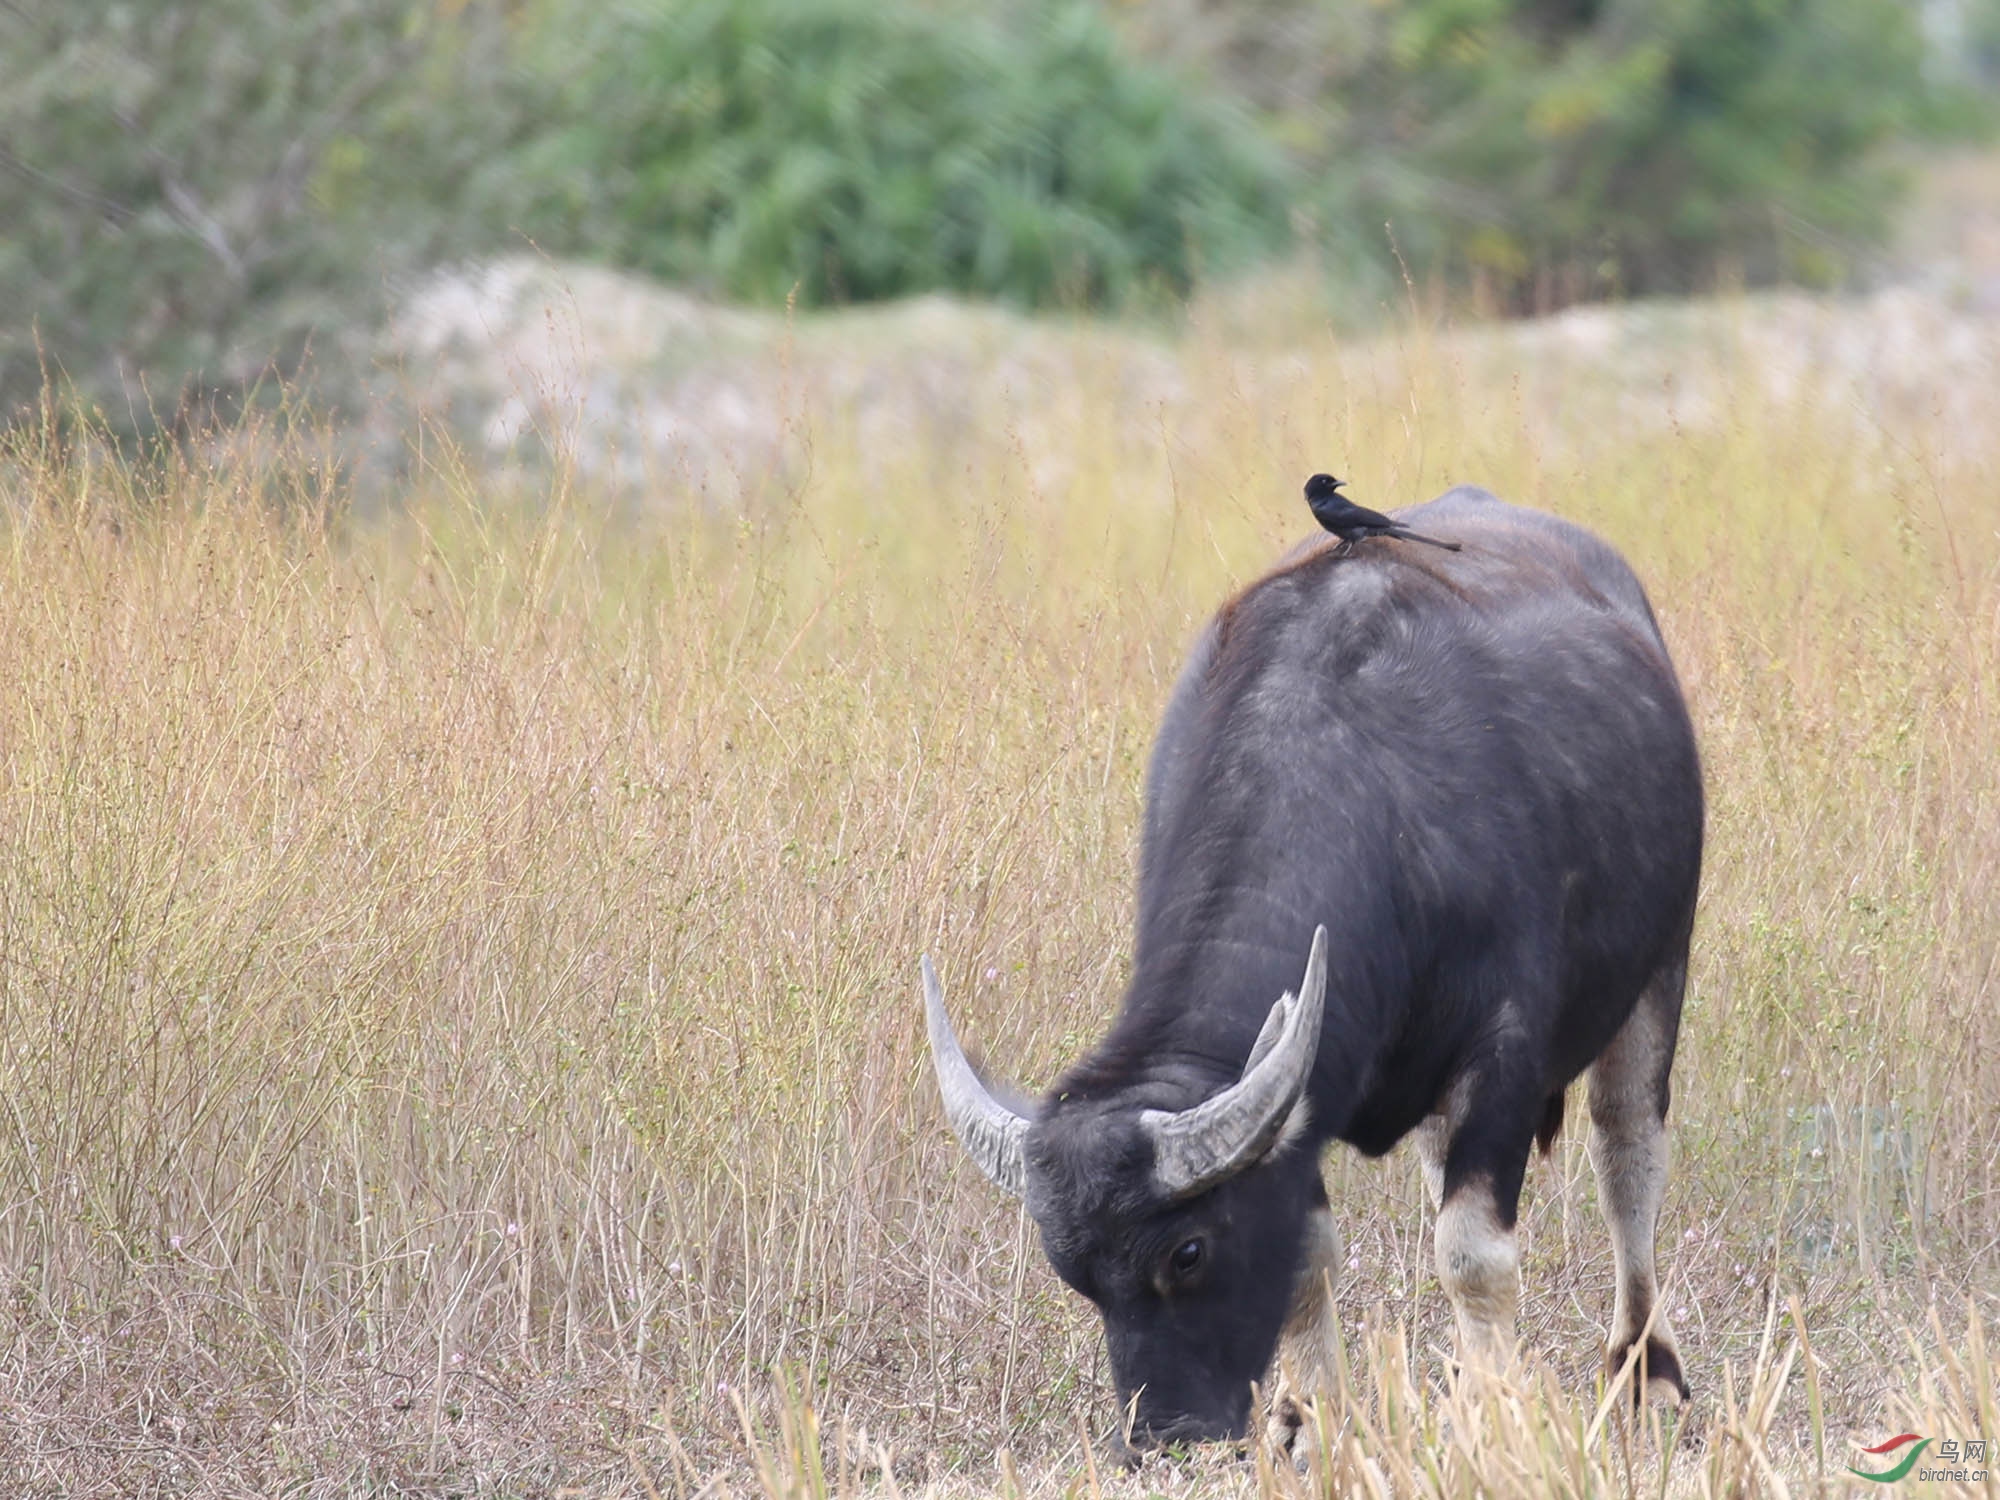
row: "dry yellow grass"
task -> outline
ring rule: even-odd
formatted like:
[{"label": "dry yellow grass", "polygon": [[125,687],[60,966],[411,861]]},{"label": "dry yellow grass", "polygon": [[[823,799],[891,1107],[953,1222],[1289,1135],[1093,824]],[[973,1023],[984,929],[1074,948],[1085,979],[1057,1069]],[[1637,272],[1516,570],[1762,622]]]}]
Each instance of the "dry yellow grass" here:
[{"label": "dry yellow grass", "polygon": [[[2000,1298],[2000,1033],[1993,992],[2000,947],[2000,427],[1917,405],[1888,415],[1715,362],[1701,415],[1582,363],[1517,383],[1500,354],[1414,334],[1399,349],[1257,359],[1195,335],[1172,350],[1189,414],[1167,427],[1078,332],[1011,402],[951,438],[864,435],[809,381],[791,394],[786,467],[746,478],[747,509],[717,516],[665,474],[639,516],[564,478],[500,494],[431,434],[386,513],[354,509],[306,436],[263,432],[140,462],[22,432],[0,458],[0,1491],[10,1494],[581,1494],[945,1492],[1807,1493],[1891,1431],[2000,1441],[1994,1377],[1978,1332]],[[1112,1421],[1094,1318],[1047,1273],[1029,1225],[963,1162],[939,1120],[917,1015],[916,954],[937,954],[963,1035],[1032,1084],[1094,1036],[1121,992],[1143,756],[1184,645],[1208,610],[1306,530],[1298,477],[1332,465],[1383,504],[1470,479],[1602,529],[1647,579],[1695,705],[1711,792],[1710,850],[1674,1109],[1676,1164],[1663,1229],[1667,1290],[1698,1401],[1667,1450],[1601,1405],[1594,1364],[1611,1274],[1579,1143],[1533,1170],[1524,1217],[1526,1370],[1516,1391],[1472,1405],[1446,1388],[1444,1323],[1413,1164],[1330,1155],[1326,1172],[1350,1242],[1351,1371],[1312,1474],[1207,1453],[1127,1479],[1097,1471],[1078,1434]]]}]

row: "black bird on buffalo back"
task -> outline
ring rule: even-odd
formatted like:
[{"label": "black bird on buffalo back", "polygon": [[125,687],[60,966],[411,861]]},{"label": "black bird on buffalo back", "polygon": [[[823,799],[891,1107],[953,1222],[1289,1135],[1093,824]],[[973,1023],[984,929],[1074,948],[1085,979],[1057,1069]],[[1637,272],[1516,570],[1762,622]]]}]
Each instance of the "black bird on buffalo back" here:
[{"label": "black bird on buffalo back", "polygon": [[1304,487],[1305,497],[1314,517],[1325,530],[1340,538],[1345,548],[1363,538],[1379,536],[1415,541],[1455,552],[1461,550],[1461,544],[1424,535],[1381,513],[1357,504],[1338,493],[1345,481],[1325,473],[1310,476]]}]

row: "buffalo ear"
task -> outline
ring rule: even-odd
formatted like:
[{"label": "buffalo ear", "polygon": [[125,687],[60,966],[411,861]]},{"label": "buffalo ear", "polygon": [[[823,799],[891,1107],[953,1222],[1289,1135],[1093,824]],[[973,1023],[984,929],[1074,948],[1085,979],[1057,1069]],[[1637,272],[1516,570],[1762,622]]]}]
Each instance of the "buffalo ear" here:
[{"label": "buffalo ear", "polygon": [[1282,994],[1265,1021],[1238,1082],[1203,1103],[1178,1112],[1147,1110],[1140,1114],[1140,1125],[1153,1140],[1156,1184],[1170,1199],[1191,1197],[1262,1159],[1274,1147],[1305,1127],[1304,1096],[1315,1059],[1324,1003],[1327,937],[1324,925],[1317,927],[1299,992]]},{"label": "buffalo ear", "polygon": [[946,1118],[976,1164],[995,1185],[1017,1198],[1024,1195],[1026,1182],[1024,1141],[1030,1120],[993,1095],[975,1071],[959,1045],[946,1014],[941,986],[928,955],[922,956],[920,968],[925,999],[927,1030]]}]

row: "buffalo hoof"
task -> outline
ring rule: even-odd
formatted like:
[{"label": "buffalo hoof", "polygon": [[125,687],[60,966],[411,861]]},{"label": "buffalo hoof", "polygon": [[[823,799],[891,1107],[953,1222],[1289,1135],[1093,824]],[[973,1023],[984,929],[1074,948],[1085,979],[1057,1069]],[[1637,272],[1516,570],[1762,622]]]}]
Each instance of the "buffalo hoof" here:
[{"label": "buffalo hoof", "polygon": [[1105,1434],[1099,1445],[1100,1454],[1107,1464],[1128,1471],[1134,1470],[1141,1466],[1147,1456],[1147,1449],[1133,1444],[1122,1427],[1115,1427]]},{"label": "buffalo hoof", "polygon": [[1319,1450],[1321,1428],[1311,1405],[1286,1394],[1274,1401],[1264,1426],[1264,1440],[1268,1451],[1287,1457],[1298,1472],[1309,1472]]},{"label": "buffalo hoof", "polygon": [[1676,1350],[1655,1336],[1648,1335],[1636,1361],[1632,1360],[1634,1346],[1629,1344],[1606,1352],[1607,1376],[1615,1381],[1625,1372],[1628,1362],[1633,1362],[1632,1381],[1632,1400],[1635,1407],[1642,1407],[1650,1400],[1677,1408],[1686,1407],[1691,1397]]},{"label": "buffalo hoof", "polygon": [[1305,1426],[1305,1414],[1299,1403],[1289,1395],[1283,1395],[1273,1402],[1265,1422],[1264,1440],[1268,1448],[1278,1452],[1294,1453]]},{"label": "buffalo hoof", "polygon": [[1142,1431],[1127,1431],[1122,1425],[1107,1432],[1099,1446],[1101,1455],[1108,1464],[1129,1471],[1136,1470],[1152,1459],[1171,1459],[1181,1454],[1197,1440],[1192,1437],[1148,1434]]},{"label": "buffalo hoof", "polygon": [[1146,1431],[1142,1429],[1129,1430],[1122,1426],[1109,1430],[1098,1445],[1099,1454],[1105,1462],[1128,1471],[1136,1470],[1151,1460],[1171,1461],[1188,1456],[1197,1446],[1233,1450],[1238,1457],[1248,1456],[1249,1448],[1240,1435],[1216,1435],[1195,1430],[1191,1425],[1185,1430]]}]

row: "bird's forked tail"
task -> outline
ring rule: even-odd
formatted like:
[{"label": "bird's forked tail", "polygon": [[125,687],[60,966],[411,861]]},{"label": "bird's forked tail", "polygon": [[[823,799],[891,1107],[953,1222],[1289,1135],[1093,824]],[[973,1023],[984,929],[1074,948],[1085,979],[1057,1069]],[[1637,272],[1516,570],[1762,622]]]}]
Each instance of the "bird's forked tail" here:
[{"label": "bird's forked tail", "polygon": [[1399,528],[1390,534],[1401,539],[1411,540],[1454,552],[1463,551],[1461,543],[1434,538],[1406,528]]}]

